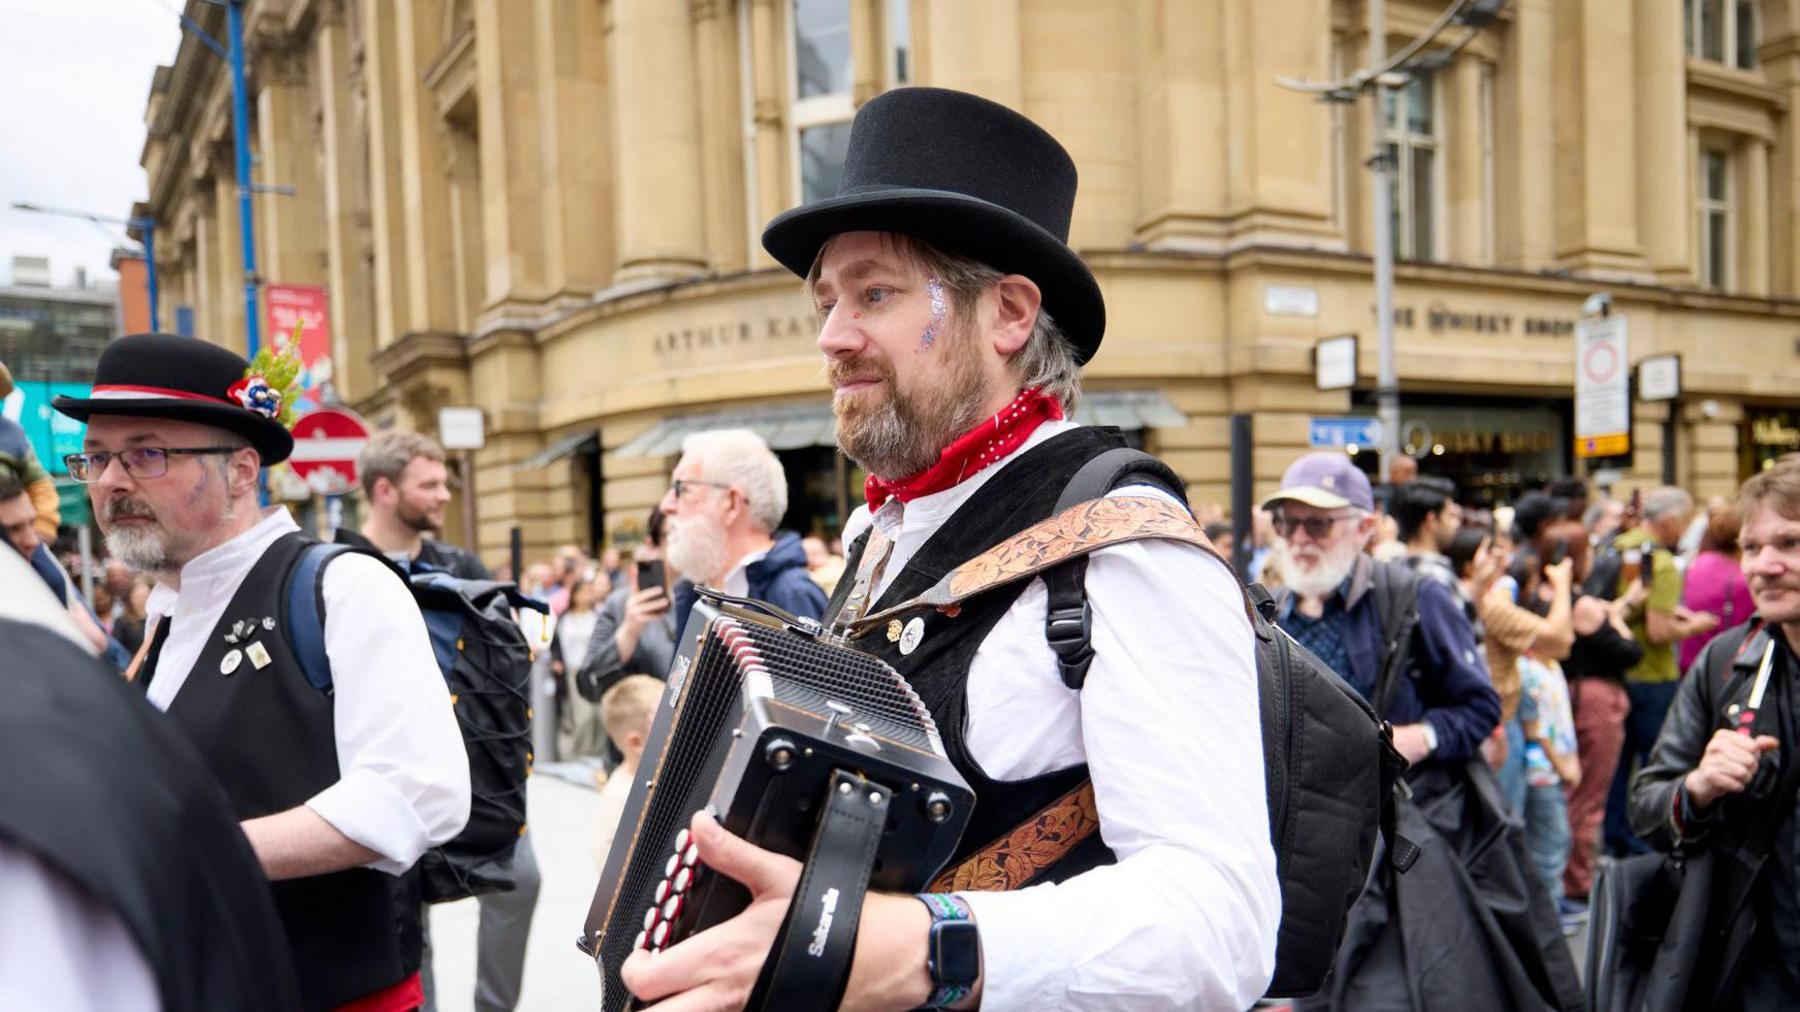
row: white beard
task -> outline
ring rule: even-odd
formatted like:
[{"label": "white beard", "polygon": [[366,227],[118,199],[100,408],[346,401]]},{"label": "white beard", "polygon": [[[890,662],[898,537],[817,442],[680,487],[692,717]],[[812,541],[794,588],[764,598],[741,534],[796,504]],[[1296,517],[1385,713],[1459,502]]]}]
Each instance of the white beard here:
[{"label": "white beard", "polygon": [[725,532],[716,523],[703,519],[685,522],[671,516],[667,535],[666,560],[668,565],[683,576],[697,584],[703,584],[713,579],[725,569],[729,562],[726,558]]},{"label": "white beard", "polygon": [[1353,540],[1347,540],[1325,554],[1313,566],[1303,566],[1293,557],[1287,541],[1278,539],[1275,548],[1275,559],[1284,585],[1301,597],[1320,598],[1332,593],[1352,571],[1361,549]]},{"label": "white beard", "polygon": [[166,548],[160,535],[152,528],[117,527],[106,533],[106,544],[109,553],[135,572],[155,573],[174,569],[166,553]]}]

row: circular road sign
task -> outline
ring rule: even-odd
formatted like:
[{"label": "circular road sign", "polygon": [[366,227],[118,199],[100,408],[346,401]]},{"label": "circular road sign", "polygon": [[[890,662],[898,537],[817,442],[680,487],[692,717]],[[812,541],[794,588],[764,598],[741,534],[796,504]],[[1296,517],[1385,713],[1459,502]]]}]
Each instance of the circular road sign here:
[{"label": "circular road sign", "polygon": [[321,408],[301,416],[293,426],[294,449],[289,459],[291,469],[317,493],[328,495],[348,494],[358,483],[357,460],[369,437],[368,425],[354,412],[338,408]]}]

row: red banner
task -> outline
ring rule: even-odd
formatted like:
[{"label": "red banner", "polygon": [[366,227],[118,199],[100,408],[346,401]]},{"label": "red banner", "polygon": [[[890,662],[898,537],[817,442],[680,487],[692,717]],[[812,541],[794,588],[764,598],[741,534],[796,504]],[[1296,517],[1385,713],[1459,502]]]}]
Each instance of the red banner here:
[{"label": "red banner", "polygon": [[264,288],[268,319],[268,339],[278,352],[286,349],[294,334],[296,323],[301,327],[298,352],[303,366],[300,381],[303,392],[296,409],[303,413],[319,407],[328,400],[336,401],[332,364],[327,290],[319,286],[292,285],[269,283]]}]

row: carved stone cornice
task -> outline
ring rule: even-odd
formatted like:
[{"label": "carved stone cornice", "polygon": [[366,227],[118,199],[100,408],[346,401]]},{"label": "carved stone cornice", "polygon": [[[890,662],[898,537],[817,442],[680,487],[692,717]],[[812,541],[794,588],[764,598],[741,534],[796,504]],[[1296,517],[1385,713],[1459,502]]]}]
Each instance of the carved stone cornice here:
[{"label": "carved stone cornice", "polygon": [[398,383],[413,375],[436,366],[462,368],[468,360],[466,341],[462,334],[443,331],[414,331],[403,335],[390,345],[375,352],[371,357],[371,365],[386,382]]}]

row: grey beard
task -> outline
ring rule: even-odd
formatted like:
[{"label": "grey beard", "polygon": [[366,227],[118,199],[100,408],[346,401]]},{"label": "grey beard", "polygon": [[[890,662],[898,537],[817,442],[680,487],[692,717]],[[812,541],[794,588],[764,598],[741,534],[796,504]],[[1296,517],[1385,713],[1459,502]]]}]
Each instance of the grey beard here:
[{"label": "grey beard", "polygon": [[1305,597],[1323,597],[1337,588],[1350,573],[1354,566],[1359,551],[1352,551],[1340,559],[1327,554],[1314,569],[1304,570],[1295,562],[1285,542],[1278,542],[1276,556],[1278,570],[1285,585],[1295,593]]},{"label": "grey beard", "polygon": [[697,584],[703,584],[715,578],[727,565],[724,531],[714,524],[703,521],[691,527],[678,526],[668,532],[666,558],[668,565],[683,576]]},{"label": "grey beard", "polygon": [[135,572],[172,572],[179,568],[169,557],[162,540],[154,531],[146,529],[116,528],[106,533],[106,543],[109,553]]}]

